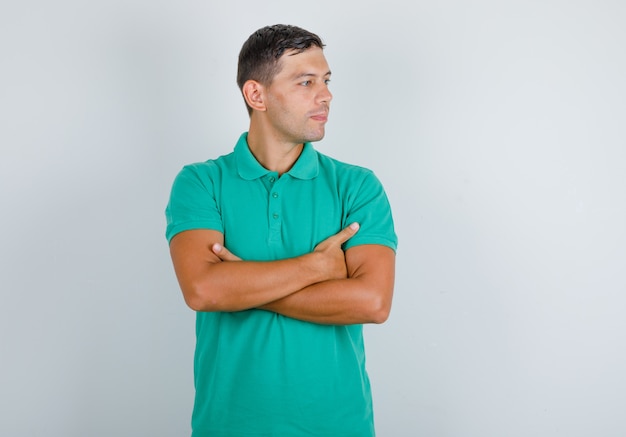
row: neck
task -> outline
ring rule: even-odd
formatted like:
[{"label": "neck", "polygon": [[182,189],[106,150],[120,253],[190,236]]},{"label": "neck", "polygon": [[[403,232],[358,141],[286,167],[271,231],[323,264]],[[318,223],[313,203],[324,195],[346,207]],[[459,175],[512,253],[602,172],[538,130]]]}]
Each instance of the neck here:
[{"label": "neck", "polygon": [[250,150],[259,163],[268,170],[276,172],[280,175],[290,170],[297,160],[303,149],[303,143],[295,143],[282,140],[271,133],[266,131],[258,126],[251,124],[248,134],[247,140]]}]

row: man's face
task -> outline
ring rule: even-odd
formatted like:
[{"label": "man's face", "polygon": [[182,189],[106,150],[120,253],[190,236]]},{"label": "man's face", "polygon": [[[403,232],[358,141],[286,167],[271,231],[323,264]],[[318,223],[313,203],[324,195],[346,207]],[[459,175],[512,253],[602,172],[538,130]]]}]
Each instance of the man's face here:
[{"label": "man's face", "polygon": [[278,140],[290,142],[296,144],[321,140],[324,136],[329,110],[329,106],[332,95],[328,88],[331,73],[322,49],[317,47],[312,47],[296,55],[294,51],[287,51],[280,59],[281,70],[266,89],[265,100],[267,116],[273,132]]}]

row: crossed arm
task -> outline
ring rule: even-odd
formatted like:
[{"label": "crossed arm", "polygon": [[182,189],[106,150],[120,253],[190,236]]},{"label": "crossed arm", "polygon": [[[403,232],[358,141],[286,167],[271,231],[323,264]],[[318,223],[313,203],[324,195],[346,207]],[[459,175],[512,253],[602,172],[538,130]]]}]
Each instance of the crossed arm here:
[{"label": "crossed arm", "polygon": [[239,311],[255,308],[270,311],[309,322],[329,324],[382,323],[387,319],[391,306],[393,290],[395,265],[395,254],[392,249],[379,245],[363,245],[350,248],[344,253],[340,246],[358,231],[358,225],[346,228],[322,242],[310,253],[298,257],[268,262],[254,262],[242,260],[223,247],[223,236],[220,232],[209,230],[192,230],[183,232],[175,236],[170,243],[170,250],[176,273],[185,300],[189,307],[197,311]]}]

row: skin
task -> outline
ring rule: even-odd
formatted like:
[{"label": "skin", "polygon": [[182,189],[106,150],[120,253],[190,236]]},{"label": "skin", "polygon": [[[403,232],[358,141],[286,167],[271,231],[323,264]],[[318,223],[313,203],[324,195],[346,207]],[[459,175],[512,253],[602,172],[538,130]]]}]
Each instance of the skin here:
[{"label": "skin", "polygon": [[[214,230],[192,230],[179,233],[171,240],[170,250],[177,277],[186,302],[195,311],[238,311],[255,308],[314,323],[330,324],[381,323],[387,320],[391,307],[394,282],[395,254],[392,249],[379,245],[360,245],[343,252],[341,245],[358,232],[358,224],[354,223],[317,245],[311,253],[295,258],[266,262],[254,262],[242,260],[223,246],[224,235]],[[244,84],[242,92],[252,111],[248,136],[248,144],[256,159],[266,168],[281,174],[289,170],[297,160],[305,142],[318,141],[323,138],[332,95],[328,89],[330,70],[321,48],[313,47],[301,53],[287,52],[280,59],[281,69],[269,85],[250,80]]]},{"label": "skin", "polygon": [[321,48],[313,47],[301,53],[287,51],[279,60],[281,69],[269,85],[250,80],[244,84],[242,91],[248,104],[253,110],[251,115],[248,142],[251,151],[257,160],[265,167],[281,174],[289,170],[301,153],[304,142],[313,142],[321,140],[324,136],[332,95],[328,88],[331,73]]}]

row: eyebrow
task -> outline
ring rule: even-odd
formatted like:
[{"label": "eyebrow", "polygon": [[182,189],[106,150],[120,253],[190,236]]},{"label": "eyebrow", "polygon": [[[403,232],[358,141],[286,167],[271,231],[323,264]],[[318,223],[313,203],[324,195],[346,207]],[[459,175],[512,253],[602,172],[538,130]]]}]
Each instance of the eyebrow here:
[{"label": "eyebrow", "polygon": [[[295,80],[308,77],[317,77],[317,75],[313,73],[302,73],[293,76],[293,80]],[[330,76],[332,73],[330,70],[329,71],[325,73],[322,77]]]}]

